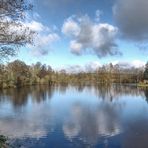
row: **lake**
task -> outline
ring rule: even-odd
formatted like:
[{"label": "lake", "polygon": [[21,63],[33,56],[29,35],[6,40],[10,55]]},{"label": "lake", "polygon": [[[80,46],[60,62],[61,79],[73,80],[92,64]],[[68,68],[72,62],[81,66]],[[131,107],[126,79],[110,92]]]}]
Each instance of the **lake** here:
[{"label": "lake", "polygon": [[135,87],[135,86],[118,85],[104,86],[73,86],[69,85],[49,86],[43,85],[41,86],[35,86],[16,89],[8,89],[0,92],[0,135],[8,136],[10,144],[16,148],[89,148],[93,147],[104,148],[148,148],[148,90]]}]

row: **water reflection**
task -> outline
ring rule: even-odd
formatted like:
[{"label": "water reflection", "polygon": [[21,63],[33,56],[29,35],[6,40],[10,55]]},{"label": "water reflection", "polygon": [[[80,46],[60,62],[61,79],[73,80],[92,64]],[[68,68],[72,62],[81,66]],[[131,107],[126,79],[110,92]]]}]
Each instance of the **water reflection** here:
[{"label": "water reflection", "polygon": [[125,96],[141,96],[143,95],[143,91],[139,90],[141,89],[136,87],[136,86],[120,85],[104,85],[106,86],[101,87],[103,86],[95,86],[94,90],[95,94],[100,98],[98,99],[102,98],[104,100],[108,100],[112,101],[113,99],[117,99],[124,95]]},{"label": "water reflection", "polygon": [[56,88],[44,85],[39,85],[37,86],[28,87],[12,89],[7,89],[0,92],[0,100],[1,102],[6,101],[11,101],[14,106],[14,108],[19,107],[26,106],[29,99],[31,96],[32,101],[36,101],[34,102],[39,103],[46,100],[47,99],[53,98],[52,97],[53,92],[54,94],[54,89]]},{"label": "water reflection", "polygon": [[141,117],[135,121],[131,121],[127,122],[124,131],[125,129],[123,136],[123,140],[122,147],[127,148],[147,148],[148,146],[148,141],[147,143],[148,135],[148,116],[146,117],[143,116]]},{"label": "water reflection", "polygon": [[[106,86],[71,86],[67,85],[61,86],[53,86],[51,87],[45,85],[41,86],[26,87],[21,89],[10,89],[0,92],[0,134],[3,134],[9,137],[15,141],[20,142],[23,147],[54,147],[57,142],[64,147],[84,147],[88,146],[93,147],[109,147],[114,148],[116,142],[116,147],[131,148],[131,147],[138,148],[139,146],[148,148],[147,140],[148,136],[148,105],[146,101],[148,100],[148,90],[142,90],[133,86],[122,86],[118,85]],[[32,142],[31,146],[28,143],[26,139],[30,139]]]},{"label": "water reflection", "polygon": [[80,103],[76,103],[71,107],[71,111],[69,116],[67,119],[67,120],[63,126],[63,130],[66,137],[70,139],[75,137],[78,136],[82,141],[92,145],[96,144],[101,137],[113,136],[121,132],[120,121],[120,107],[115,105],[116,104],[110,104],[106,102],[101,102],[101,103],[92,108],[88,104],[86,105]]},{"label": "water reflection", "polygon": [[147,103],[148,101],[148,89],[145,89],[144,92]]}]

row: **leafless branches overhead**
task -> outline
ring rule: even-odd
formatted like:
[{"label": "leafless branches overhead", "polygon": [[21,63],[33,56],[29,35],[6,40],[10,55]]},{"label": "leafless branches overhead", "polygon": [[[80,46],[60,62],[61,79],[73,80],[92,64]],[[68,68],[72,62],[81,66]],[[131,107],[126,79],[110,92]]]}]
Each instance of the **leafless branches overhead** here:
[{"label": "leafless branches overhead", "polygon": [[33,36],[34,32],[29,29],[30,28],[23,24],[23,20],[25,17],[25,12],[32,9],[32,5],[27,2],[27,0],[0,0],[0,59],[3,59],[10,56],[14,56],[17,52],[18,47],[26,45],[28,43],[32,43],[33,39]]}]

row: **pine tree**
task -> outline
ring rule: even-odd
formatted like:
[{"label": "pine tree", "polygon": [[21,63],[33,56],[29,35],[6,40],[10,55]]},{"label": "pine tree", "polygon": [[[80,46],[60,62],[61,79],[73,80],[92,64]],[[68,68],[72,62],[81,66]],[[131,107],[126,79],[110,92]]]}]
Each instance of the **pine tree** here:
[{"label": "pine tree", "polygon": [[145,66],[144,76],[144,80],[148,80],[148,61]]}]

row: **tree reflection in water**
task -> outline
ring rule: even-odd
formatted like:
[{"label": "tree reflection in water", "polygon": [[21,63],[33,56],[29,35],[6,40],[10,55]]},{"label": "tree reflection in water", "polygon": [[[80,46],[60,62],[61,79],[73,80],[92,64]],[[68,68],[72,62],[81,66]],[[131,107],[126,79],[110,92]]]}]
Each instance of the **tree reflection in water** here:
[{"label": "tree reflection in water", "polygon": [[148,88],[143,90],[145,91],[144,92],[147,103],[148,101]]},{"label": "tree reflection in water", "polygon": [[[148,136],[148,105],[146,101],[148,100],[148,90],[143,90],[134,86],[108,85],[102,86],[98,85],[94,86],[84,86],[86,85],[76,86],[62,85],[52,86],[40,85],[38,86],[27,87],[16,89],[11,89],[0,91],[0,133],[18,141],[23,141],[28,138],[31,141],[42,141],[42,139],[46,139],[46,143],[43,145],[54,147],[53,143],[58,143],[69,146],[69,143],[73,145],[77,143],[77,147],[82,147],[86,146],[93,147],[103,145],[102,147],[107,147],[115,148],[111,143],[111,139],[120,135],[121,142],[116,141],[118,147],[128,148],[148,147],[147,140]],[[32,142],[32,147],[43,146]],[[28,147],[27,140],[26,143],[22,144],[24,147]]]},{"label": "tree reflection in water", "polygon": [[6,100],[12,102],[12,103],[14,106],[14,108],[21,107],[25,106],[27,103],[30,97],[31,97],[31,100],[37,102],[35,103],[39,103],[46,100],[47,99],[51,99],[54,92],[54,90],[55,88],[50,86],[44,85],[37,85],[39,86],[26,87],[13,89],[11,88],[12,89],[7,89],[0,92],[0,101],[4,101]]}]

